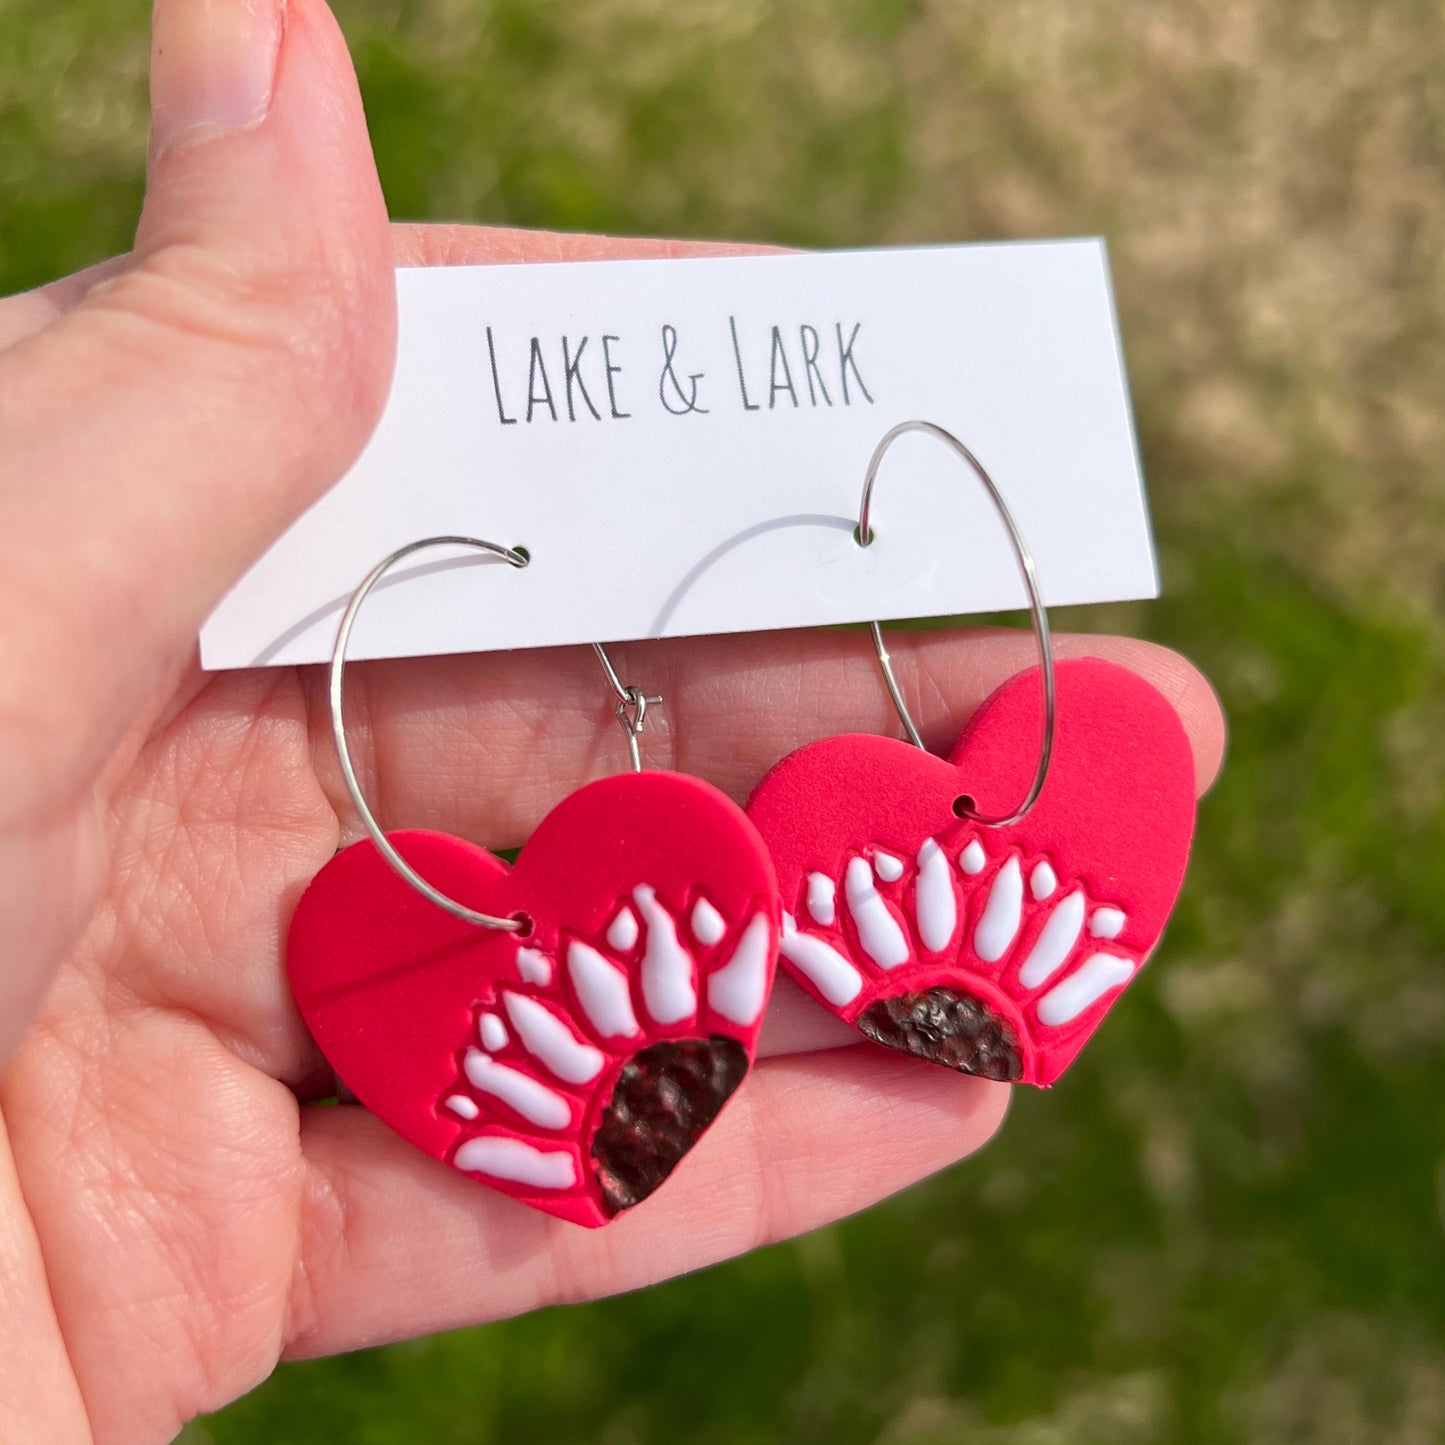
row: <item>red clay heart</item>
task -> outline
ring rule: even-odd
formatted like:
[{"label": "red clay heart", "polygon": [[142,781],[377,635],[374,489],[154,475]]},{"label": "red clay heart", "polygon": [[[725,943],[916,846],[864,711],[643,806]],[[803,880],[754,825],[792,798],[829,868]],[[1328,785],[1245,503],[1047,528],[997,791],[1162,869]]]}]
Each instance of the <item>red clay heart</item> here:
[{"label": "red clay heart", "polygon": [[983,828],[956,816],[955,801],[968,796],[984,815],[1004,815],[1022,800],[1036,767],[1040,710],[1039,669],[1012,678],[983,705],[946,761],[898,741],[875,736],[838,736],[801,749],[780,762],[760,783],[747,807],[774,856],[784,908],[783,963],[805,988],[839,1016],[878,1042],[953,1068],[993,1078],[1048,1086],[1067,1068],[1158,941],[1184,877],[1195,817],[1194,765],[1189,741],[1173,708],[1157,690],[1128,670],[1099,659],[1057,663],[1057,721],[1052,765],[1040,799],[1022,821],[1008,828]]},{"label": "red clay heart", "polygon": [[288,969],[300,1013],[340,1079],[383,1121],[427,1153],[534,1207],[583,1225],[598,1226],[651,1194],[710,1124],[751,1065],[775,967],[779,908],[774,870],[759,837],[736,805],[706,783],[677,773],[607,777],[569,796],[545,818],[511,869],[486,850],[449,835],[417,831],[389,835],[398,850],[424,878],[460,903],[495,916],[525,915],[533,924],[526,938],[465,923],[433,905],[398,877],[368,840],[344,850],[319,873],[300,902],[288,940]]}]

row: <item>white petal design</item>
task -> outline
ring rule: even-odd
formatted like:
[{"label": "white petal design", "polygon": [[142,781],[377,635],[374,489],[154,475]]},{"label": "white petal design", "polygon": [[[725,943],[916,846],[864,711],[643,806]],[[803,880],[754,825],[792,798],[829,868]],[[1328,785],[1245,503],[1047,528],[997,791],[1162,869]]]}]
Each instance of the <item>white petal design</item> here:
[{"label": "white petal design", "polygon": [[1074,972],[1044,996],[1038,1007],[1039,1018],[1045,1025],[1058,1026],[1070,1022],[1109,992],[1128,982],[1135,970],[1134,964],[1125,958],[1099,953],[1091,956]]},{"label": "white petal design", "polygon": [[965,873],[972,876],[982,872],[986,863],[986,856],[980,843],[975,839],[964,848],[959,858],[959,865]]},{"label": "white petal design", "polygon": [[717,1013],[741,1026],[751,1026],[762,1013],[766,997],[772,953],[770,920],[763,914],[757,914],[749,924],[731,960],[709,978],[707,986],[709,1004]]},{"label": "white petal design", "polygon": [[829,1003],[840,1006],[850,1003],[862,991],[863,979],[857,969],[827,942],[815,936],[797,931],[792,917],[785,914],[780,950],[813,984]]},{"label": "white petal design", "polygon": [[478,1173],[539,1189],[562,1190],[573,1187],[577,1183],[576,1162],[568,1152],[545,1151],[518,1139],[489,1135],[470,1139],[459,1147],[454,1157],[454,1166],[460,1170]]},{"label": "white petal design", "polygon": [[920,938],[929,951],[939,953],[945,950],[952,940],[958,924],[957,902],[951,873],[946,856],[936,840],[931,838],[923,844],[918,856],[918,871],[915,883],[916,893],[915,907]]},{"label": "white petal design", "polygon": [[497,1062],[476,1048],[469,1048],[464,1058],[464,1069],[468,1079],[476,1089],[501,1100],[531,1122],[541,1127],[559,1130],[566,1128],[571,1122],[571,1107],[566,1099],[539,1081],[506,1065]]},{"label": "white petal design", "polygon": [[691,925],[693,936],[705,946],[713,946],[722,939],[726,931],[726,923],[718,911],[706,898],[699,898],[694,906],[691,917]]},{"label": "white petal design", "polygon": [[862,948],[880,968],[895,967],[908,961],[910,954],[909,946],[897,921],[878,892],[874,882],[872,869],[866,858],[856,857],[851,859],[845,872],[845,894],[848,910],[856,928]]},{"label": "white petal design", "polygon": [[1030,879],[1031,892],[1036,901],[1043,901],[1051,897],[1059,884],[1054,868],[1047,860],[1041,860],[1032,871]]},{"label": "white petal design", "polygon": [[635,946],[640,935],[638,920],[630,908],[624,904],[621,908],[609,927],[606,936],[607,944],[619,953],[629,953]]},{"label": "white petal design", "polygon": [[484,1047],[494,1053],[505,1047],[509,1040],[509,1034],[501,1018],[491,1013],[483,1013],[479,1020],[479,1037]]},{"label": "white petal design", "polygon": [[1064,898],[1051,912],[1020,971],[1019,982],[1024,988],[1033,989],[1045,983],[1066,960],[1081,934],[1086,907],[1083,891],[1076,890]]},{"label": "white petal design", "polygon": [[606,1056],[594,1046],[578,1039],[569,1026],[542,1002],[524,995],[505,992],[503,1001],[508,1017],[525,1047],[558,1079],[574,1085],[587,1083],[595,1079],[605,1066]]},{"label": "white petal design", "polygon": [[808,912],[814,921],[824,926],[832,926],[836,918],[836,886],[834,880],[824,873],[815,871],[808,875],[807,902]]},{"label": "white petal design", "polygon": [[570,978],[581,1008],[603,1038],[633,1038],[641,1031],[634,1012],[628,980],[622,971],[593,948],[580,941],[573,941],[568,947],[567,962]]},{"label": "white petal design", "polygon": [[901,878],[904,871],[904,866],[901,860],[894,856],[885,852],[879,851],[874,853],[873,864],[879,878],[886,882],[894,882]]},{"label": "white petal design", "polygon": [[1019,859],[1011,856],[994,878],[984,912],[974,935],[975,952],[985,962],[996,962],[1007,952],[1016,937],[1021,921],[1023,885]]},{"label": "white petal design", "polygon": [[647,926],[647,932],[641,972],[643,999],[650,1016],[660,1024],[678,1023],[694,1014],[698,1005],[693,976],[693,961],[679,941],[672,917],[658,901],[653,887],[643,885],[636,888],[633,895]]},{"label": "white petal design", "polygon": [[543,951],[527,947],[519,947],[516,956],[519,971],[524,981],[539,986],[545,986],[551,984],[553,972],[551,960]]},{"label": "white petal design", "polygon": [[476,1119],[480,1112],[479,1107],[473,1099],[463,1094],[455,1094],[445,1099],[445,1106],[458,1116],[468,1121]]},{"label": "white petal design", "polygon": [[1099,907],[1090,918],[1089,930],[1092,936],[1107,939],[1117,938],[1122,931],[1126,920],[1124,911],[1115,907]]}]

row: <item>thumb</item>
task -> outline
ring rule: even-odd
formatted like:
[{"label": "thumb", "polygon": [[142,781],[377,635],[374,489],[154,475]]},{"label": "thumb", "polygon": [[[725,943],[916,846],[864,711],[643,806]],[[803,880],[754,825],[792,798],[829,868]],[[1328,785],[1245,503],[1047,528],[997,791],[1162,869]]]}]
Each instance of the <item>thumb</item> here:
[{"label": "thumb", "polygon": [[0,793],[10,822],[28,806],[50,810],[91,782],[120,737],[191,656],[196,628],[217,600],[272,539],[350,465],[370,434],[389,386],[395,343],[395,293],[386,217],[351,63],[323,0],[157,0],[154,23],[150,181],[132,264],[51,326],[0,355]]}]

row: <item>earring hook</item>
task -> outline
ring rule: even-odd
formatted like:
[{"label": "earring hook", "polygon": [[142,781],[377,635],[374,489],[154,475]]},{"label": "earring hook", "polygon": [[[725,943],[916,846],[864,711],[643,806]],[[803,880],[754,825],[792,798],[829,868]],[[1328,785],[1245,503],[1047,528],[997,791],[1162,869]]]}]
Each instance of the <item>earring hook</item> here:
[{"label": "earring hook", "polygon": [[640,750],[640,739],[645,727],[649,708],[662,706],[663,698],[659,695],[650,696],[637,686],[623,684],[602,643],[593,643],[593,649],[617,701],[615,716],[626,737],[633,772],[641,772],[643,768]]},{"label": "earring hook", "polygon": [[[857,534],[858,546],[870,546],[874,538],[870,524],[873,490],[883,458],[897,438],[916,431],[944,442],[971,468],[984,487],[1007,532],[1027,593],[1044,676],[1039,757],[1033,781],[1022,803],[1011,813],[993,817],[981,815],[969,802],[956,805],[957,815],[987,827],[1006,827],[1022,819],[1036,803],[1046,780],[1054,742],[1056,715],[1055,680],[1048,615],[1042,599],[1032,555],[999,488],[973,452],[952,433],[937,424],[922,420],[909,420],[892,427],[879,442],[868,464],[861,500]],[[913,746],[925,747],[897,682],[879,622],[869,624],[876,656],[891,700]]]}]

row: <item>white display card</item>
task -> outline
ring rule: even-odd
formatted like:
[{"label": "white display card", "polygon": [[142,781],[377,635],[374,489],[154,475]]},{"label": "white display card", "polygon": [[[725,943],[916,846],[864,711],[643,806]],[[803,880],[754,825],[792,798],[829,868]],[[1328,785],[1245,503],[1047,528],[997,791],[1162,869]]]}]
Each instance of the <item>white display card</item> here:
[{"label": "white display card", "polygon": [[974,475],[938,441],[912,434],[894,444],[877,482],[873,546],[861,548],[853,537],[866,464],[880,437],[898,421],[926,418],[956,433],[990,471],[1030,544],[1047,604],[1076,604],[1156,596],[1157,577],[1104,247],[1097,239],[918,249],[406,270],[399,273],[400,350],[393,392],[375,437],[354,469],[282,536],[223,601],[202,631],[202,662],[211,669],[326,660],[346,601],[367,573],[392,550],[429,535],[461,533],[528,550],[527,568],[444,550],[408,558],[369,600],[352,639],[353,657],[418,655],[994,611],[1023,606],[1025,596],[1004,531]]}]

